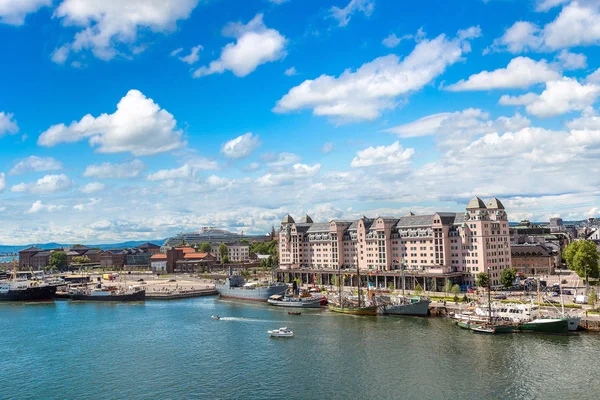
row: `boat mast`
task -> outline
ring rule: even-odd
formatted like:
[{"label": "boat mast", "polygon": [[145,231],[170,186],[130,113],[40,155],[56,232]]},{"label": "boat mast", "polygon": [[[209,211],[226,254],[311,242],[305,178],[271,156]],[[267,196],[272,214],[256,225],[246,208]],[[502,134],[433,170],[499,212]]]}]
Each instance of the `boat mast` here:
[{"label": "boat mast", "polygon": [[540,287],[540,283],[541,281],[539,277],[537,280],[537,288],[538,306],[538,318],[541,318],[541,302]]},{"label": "boat mast", "polygon": [[490,280],[488,275],[488,311],[489,321],[491,324],[492,320],[491,301],[491,293]]},{"label": "boat mast", "polygon": [[403,263],[402,266],[402,296],[405,297],[405,268]]},{"label": "boat mast", "polygon": [[357,266],[358,284],[358,306],[360,309],[361,305],[361,293],[360,270],[357,262]]}]

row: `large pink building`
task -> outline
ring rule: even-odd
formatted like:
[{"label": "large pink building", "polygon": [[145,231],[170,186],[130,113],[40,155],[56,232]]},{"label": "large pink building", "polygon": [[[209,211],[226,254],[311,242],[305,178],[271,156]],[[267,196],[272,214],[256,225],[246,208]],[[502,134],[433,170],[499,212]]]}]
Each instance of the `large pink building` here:
[{"label": "large pink building", "polygon": [[500,200],[493,198],[486,204],[476,196],[468,204],[464,212],[440,212],[429,215],[415,215],[411,213],[402,217],[386,217],[368,218],[364,216],[358,220],[337,220],[316,223],[307,215],[297,224],[289,214],[283,218],[279,233],[279,256],[280,270],[354,270],[358,267],[368,273],[389,275],[392,271],[405,269],[416,273],[440,277],[461,275],[463,284],[474,284],[477,273],[488,272],[492,285],[500,285],[500,276],[502,269],[511,267],[511,255],[507,214]]}]

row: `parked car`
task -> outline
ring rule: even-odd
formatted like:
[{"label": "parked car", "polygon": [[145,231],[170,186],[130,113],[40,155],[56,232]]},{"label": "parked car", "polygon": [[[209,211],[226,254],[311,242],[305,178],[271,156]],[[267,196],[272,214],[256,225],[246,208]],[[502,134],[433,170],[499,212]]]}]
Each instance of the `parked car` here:
[{"label": "parked car", "polygon": [[503,300],[507,299],[506,295],[502,294],[498,294],[500,295],[496,295],[492,298],[499,300]]},{"label": "parked car", "polygon": [[145,279],[141,278],[136,281],[138,282],[144,282],[144,280]]},{"label": "parked car", "polygon": [[561,284],[567,284],[568,283],[566,279],[563,279],[561,282]]},{"label": "parked car", "polygon": [[562,294],[567,295],[571,295],[573,294],[571,290],[562,290]]},{"label": "parked car", "polygon": [[177,282],[176,279],[171,279],[169,280],[167,281],[169,282]]},{"label": "parked car", "polygon": [[561,302],[555,299],[549,298],[550,299],[546,299],[545,302],[550,303],[558,304]]},{"label": "parked car", "polygon": [[552,292],[551,295],[553,297],[558,297],[559,295],[560,294],[556,292]]}]

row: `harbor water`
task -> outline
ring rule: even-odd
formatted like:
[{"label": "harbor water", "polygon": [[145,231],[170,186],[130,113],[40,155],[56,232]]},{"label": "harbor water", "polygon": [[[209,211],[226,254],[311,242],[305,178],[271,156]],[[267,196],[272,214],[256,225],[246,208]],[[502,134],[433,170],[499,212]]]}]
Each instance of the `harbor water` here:
[{"label": "harbor water", "polygon": [[[557,336],[527,334],[481,335],[456,328],[450,320],[438,318],[357,317],[316,310],[302,310],[301,316],[287,315],[288,310],[261,304],[222,300],[210,297],[175,301],[161,301],[132,304],[75,303],[64,301],[42,304],[0,304],[0,370],[2,374],[1,399],[224,399],[526,399],[595,398],[600,389],[595,367],[600,357],[600,336],[593,334]],[[268,338],[267,330],[286,326],[295,332],[295,338]],[[212,314],[220,316],[220,320],[211,319]]]}]

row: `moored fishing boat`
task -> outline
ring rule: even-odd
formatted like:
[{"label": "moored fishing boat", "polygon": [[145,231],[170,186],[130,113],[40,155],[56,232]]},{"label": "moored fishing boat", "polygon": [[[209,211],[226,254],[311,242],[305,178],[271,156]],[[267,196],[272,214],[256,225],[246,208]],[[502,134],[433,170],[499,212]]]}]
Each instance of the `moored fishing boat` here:
[{"label": "moored fishing boat", "polygon": [[397,296],[399,297],[391,298],[389,303],[381,306],[381,313],[385,315],[412,316],[427,316],[429,313],[429,306],[432,300],[416,297],[409,298],[402,296]]},{"label": "moored fishing boat", "polygon": [[515,331],[521,332],[542,333],[546,333],[565,334],[569,332],[568,325],[568,318],[539,318],[529,321],[520,323],[515,327]]},{"label": "moored fishing boat", "polygon": [[279,282],[264,283],[258,282],[248,282],[246,283],[243,277],[232,274],[232,271],[230,267],[229,275],[225,282],[216,284],[215,288],[221,297],[243,300],[266,302],[271,296],[283,293],[287,290],[287,285],[283,283]]},{"label": "moored fishing boat", "polygon": [[275,295],[270,297],[267,301],[270,304],[274,306],[284,307],[301,308],[319,308],[327,304],[327,299],[322,296],[313,296],[309,295],[307,296],[299,295],[295,296],[279,295]]},{"label": "moored fishing boat", "polygon": [[271,337],[292,337],[294,336],[294,332],[290,330],[286,327],[281,327],[281,328],[274,330],[269,330],[268,332]]}]

